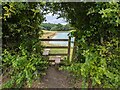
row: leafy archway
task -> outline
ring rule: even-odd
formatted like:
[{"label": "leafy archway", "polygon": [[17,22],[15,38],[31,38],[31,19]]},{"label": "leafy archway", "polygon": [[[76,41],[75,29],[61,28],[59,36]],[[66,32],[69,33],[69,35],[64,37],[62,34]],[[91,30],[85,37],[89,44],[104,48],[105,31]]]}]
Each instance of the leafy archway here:
[{"label": "leafy archway", "polygon": [[[71,2],[51,3],[40,3],[36,2],[32,3],[26,2],[22,3],[14,3],[10,2],[12,3],[3,3],[3,49],[7,48],[10,52],[10,53],[5,50],[3,57],[3,61],[6,65],[6,61],[8,66],[12,64],[14,68],[15,73],[12,73],[14,77],[11,82],[7,82],[7,87],[11,87],[14,83],[20,87],[24,84],[24,80],[28,82],[29,85],[34,77],[33,72],[37,70],[36,69],[37,65],[40,64],[40,68],[44,67],[42,65],[46,68],[46,63],[42,58],[42,57],[43,56],[38,56],[38,51],[41,51],[41,48],[38,42],[39,36],[38,34],[39,30],[39,25],[44,19],[43,15],[53,11],[54,14],[58,13],[60,17],[62,17],[66,18],[71,25],[76,28],[76,32],[71,32],[72,36],[76,37],[76,41],[77,45],[75,51],[76,52],[74,56],[76,56],[73,60],[73,61],[70,66],[66,66],[62,68],[72,72],[79,77],[82,76],[83,83],[83,87],[88,87],[87,81],[93,81],[89,83],[92,83],[91,87],[107,87],[116,88],[120,86],[119,79],[120,81],[120,68],[119,70],[120,63],[119,59],[120,49],[119,45],[120,39],[120,30],[119,26],[120,22],[120,8],[119,2],[75,2],[69,3]],[[42,62],[42,63],[37,63],[36,60]],[[26,64],[23,64],[23,60]],[[15,75],[17,72],[19,75]],[[23,66],[25,68],[20,68]],[[13,46],[14,42],[15,46]],[[11,43],[12,45],[11,47],[10,45]],[[18,78],[21,77],[22,75],[22,78]],[[23,82],[22,84],[20,83]]]}]

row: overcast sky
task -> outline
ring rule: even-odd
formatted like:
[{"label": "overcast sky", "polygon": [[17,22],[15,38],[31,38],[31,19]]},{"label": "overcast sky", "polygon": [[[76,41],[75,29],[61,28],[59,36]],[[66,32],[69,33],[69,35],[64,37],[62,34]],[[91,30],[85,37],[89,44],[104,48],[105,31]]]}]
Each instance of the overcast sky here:
[{"label": "overcast sky", "polygon": [[47,21],[46,22],[44,21],[43,23],[51,23],[58,24],[59,23],[64,25],[68,23],[65,21],[66,20],[62,18],[56,19],[58,15],[56,15],[52,16],[52,13],[50,13],[45,16]]}]

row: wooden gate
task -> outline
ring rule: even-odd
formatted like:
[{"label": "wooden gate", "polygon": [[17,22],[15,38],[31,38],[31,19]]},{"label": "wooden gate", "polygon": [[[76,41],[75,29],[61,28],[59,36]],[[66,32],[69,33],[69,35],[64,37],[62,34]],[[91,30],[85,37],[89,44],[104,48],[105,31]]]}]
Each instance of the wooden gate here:
[{"label": "wooden gate", "polygon": [[57,54],[50,54],[47,56],[67,56],[67,59],[70,60],[70,53],[71,41],[71,37],[67,38],[69,39],[39,39],[42,41],[58,41],[56,42],[61,41],[66,42],[64,41],[68,42],[68,46],[45,46],[42,48],[55,48],[59,49],[64,48],[68,49],[68,52],[67,53]]}]

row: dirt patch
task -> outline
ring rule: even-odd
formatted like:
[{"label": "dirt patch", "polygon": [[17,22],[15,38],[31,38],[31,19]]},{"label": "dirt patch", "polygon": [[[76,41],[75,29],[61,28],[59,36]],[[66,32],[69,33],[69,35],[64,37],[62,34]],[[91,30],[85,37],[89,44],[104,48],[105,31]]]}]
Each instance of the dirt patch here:
[{"label": "dirt patch", "polygon": [[50,66],[47,71],[47,75],[42,78],[41,82],[38,80],[34,82],[32,88],[73,88],[74,86],[72,81],[74,80],[71,78],[69,73],[65,71],[60,71],[56,68],[54,66]]}]

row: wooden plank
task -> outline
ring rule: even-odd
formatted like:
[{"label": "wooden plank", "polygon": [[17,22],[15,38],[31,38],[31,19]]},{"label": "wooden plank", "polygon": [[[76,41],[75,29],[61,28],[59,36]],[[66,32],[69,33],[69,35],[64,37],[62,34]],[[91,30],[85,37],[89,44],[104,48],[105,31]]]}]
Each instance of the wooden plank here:
[{"label": "wooden plank", "polygon": [[44,50],[43,55],[49,55],[49,51],[45,51]]},{"label": "wooden plank", "polygon": [[[54,62],[56,60],[54,59],[49,59],[50,62]],[[63,59],[60,60],[63,61]]]},{"label": "wooden plank", "polygon": [[45,49],[44,48],[43,55],[49,55],[50,49]]},{"label": "wooden plank", "polygon": [[51,61],[56,59],[54,58],[56,57],[49,57],[49,61],[50,59]]},{"label": "wooden plank", "polygon": [[77,48],[77,45],[76,38],[75,36],[74,42],[73,51],[72,58],[73,62],[76,58],[75,52]]},{"label": "wooden plank", "polygon": [[68,48],[68,46],[45,46],[42,48],[59,48],[57,49],[62,48]]},{"label": "wooden plank", "polygon": [[67,54],[50,54],[47,56],[58,56],[56,55],[65,56],[69,54]]},{"label": "wooden plank", "polygon": [[56,56],[55,59],[55,63],[58,64],[61,62],[61,56]]},{"label": "wooden plank", "polygon": [[[55,58],[57,57],[50,57],[49,60],[50,62],[55,61]],[[61,58],[61,61],[63,61],[63,58]]]},{"label": "wooden plank", "polygon": [[59,48],[57,49],[62,48],[68,48],[68,46],[45,46],[42,48]]},{"label": "wooden plank", "polygon": [[49,62],[55,62],[55,60],[53,60],[49,59]]},{"label": "wooden plank", "polygon": [[70,39],[39,39],[42,41],[68,41]]},{"label": "wooden plank", "polygon": [[68,44],[68,54],[67,59],[70,60],[70,53],[71,41],[71,37],[69,37]]}]

